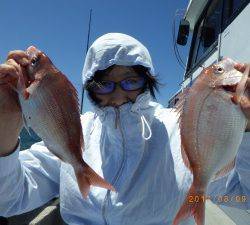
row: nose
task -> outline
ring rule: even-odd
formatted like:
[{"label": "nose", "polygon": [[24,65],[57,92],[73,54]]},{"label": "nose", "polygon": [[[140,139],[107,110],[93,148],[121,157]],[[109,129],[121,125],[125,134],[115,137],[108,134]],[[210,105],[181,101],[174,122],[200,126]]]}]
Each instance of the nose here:
[{"label": "nose", "polygon": [[118,85],[117,84],[116,88],[110,97],[111,97],[111,105],[115,106],[119,106],[129,101],[128,100],[128,99],[126,91],[122,90],[120,86]]}]

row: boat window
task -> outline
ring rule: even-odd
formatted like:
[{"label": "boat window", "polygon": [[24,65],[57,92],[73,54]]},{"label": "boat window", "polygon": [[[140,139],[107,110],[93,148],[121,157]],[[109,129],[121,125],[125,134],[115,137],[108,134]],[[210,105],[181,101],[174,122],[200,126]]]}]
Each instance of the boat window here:
[{"label": "boat window", "polygon": [[208,9],[200,20],[196,25],[194,32],[196,35],[195,40],[193,40],[193,45],[192,43],[193,48],[191,47],[193,50],[190,63],[192,66],[196,64],[208,53],[214,48],[214,45],[217,41],[221,26],[221,18],[223,1],[221,0],[216,0],[210,5]]},{"label": "boat window", "polygon": [[190,50],[188,63],[185,78],[189,77],[192,71],[204,62],[216,49],[218,42],[219,33],[221,33],[237,16],[246,6],[250,1],[250,0],[212,0],[207,6],[201,15],[194,28],[192,42]]},{"label": "boat window", "polygon": [[229,1],[225,1],[224,6],[224,11],[223,28],[225,28],[229,23],[233,22],[232,21],[242,10],[249,2],[249,0],[227,0]]}]

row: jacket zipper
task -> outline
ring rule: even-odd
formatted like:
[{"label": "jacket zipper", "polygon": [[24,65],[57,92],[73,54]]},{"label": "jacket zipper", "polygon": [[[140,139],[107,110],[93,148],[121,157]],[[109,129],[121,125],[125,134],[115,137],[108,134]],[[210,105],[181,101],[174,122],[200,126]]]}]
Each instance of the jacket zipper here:
[{"label": "jacket zipper", "polygon": [[[123,131],[121,125],[120,116],[120,112],[118,108],[115,108],[115,112],[116,116],[115,121],[115,129],[119,129],[120,132],[122,137],[122,160],[121,165],[116,175],[111,183],[112,185],[116,185],[115,184],[119,178],[125,165],[126,154],[125,149],[125,140]],[[110,190],[107,190],[102,207],[102,214],[104,222],[105,225],[108,225],[107,218],[105,214],[106,214],[106,210],[108,202],[110,199]]]}]

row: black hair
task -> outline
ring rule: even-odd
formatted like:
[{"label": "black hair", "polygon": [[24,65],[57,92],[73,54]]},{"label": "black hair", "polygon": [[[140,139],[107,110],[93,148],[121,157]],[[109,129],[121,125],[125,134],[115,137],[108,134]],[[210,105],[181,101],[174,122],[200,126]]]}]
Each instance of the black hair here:
[{"label": "black hair", "polygon": [[[159,92],[159,86],[160,84],[156,76],[152,76],[154,75],[150,74],[149,69],[143,66],[139,65],[134,65],[136,66],[131,66],[138,75],[143,77],[146,81],[144,86],[141,91],[141,93],[145,92],[145,91],[149,90],[151,95],[154,99],[156,99],[155,94],[155,92]],[[97,85],[98,86],[100,81],[102,80],[104,76],[108,74],[108,72],[112,70],[116,65],[113,65],[104,70],[100,70],[96,71],[93,77],[87,81],[84,87],[87,91],[88,94],[90,98],[94,103],[98,105],[100,102],[100,100],[96,97],[94,92],[92,91],[92,87],[96,86]]]}]

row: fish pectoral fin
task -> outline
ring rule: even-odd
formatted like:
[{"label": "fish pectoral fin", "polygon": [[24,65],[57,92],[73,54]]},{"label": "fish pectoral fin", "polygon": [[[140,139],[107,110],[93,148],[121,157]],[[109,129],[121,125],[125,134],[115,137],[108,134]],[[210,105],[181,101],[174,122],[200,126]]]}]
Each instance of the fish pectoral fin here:
[{"label": "fish pectoral fin", "polygon": [[83,166],[77,169],[75,169],[75,172],[79,188],[84,198],[86,199],[88,195],[90,187],[90,185],[92,185],[108,189],[109,190],[115,191],[114,187],[97,174],[94,170],[85,163],[84,162]]},{"label": "fish pectoral fin", "polygon": [[41,79],[37,79],[35,80],[31,83],[29,87],[25,88],[23,92],[23,96],[25,100],[28,100],[30,96],[34,95],[33,94],[39,86],[41,81]]},{"label": "fish pectoral fin", "polygon": [[29,99],[30,95],[30,94],[27,89],[25,89],[22,94],[24,99],[27,100]]},{"label": "fish pectoral fin", "polygon": [[230,172],[235,166],[235,164],[236,158],[235,158],[225,166],[218,171],[214,176],[212,179],[213,180],[215,180],[223,176],[224,176]]},{"label": "fish pectoral fin", "polygon": [[198,225],[204,225],[205,223],[205,201],[206,199],[204,198],[205,194],[204,192],[199,192],[195,187],[193,183],[188,193],[186,198],[175,217],[173,223],[173,225],[177,225],[182,221],[193,215],[196,223]]},{"label": "fish pectoral fin", "polygon": [[232,103],[236,105],[238,104],[238,100],[236,94],[234,94],[231,98]]}]

